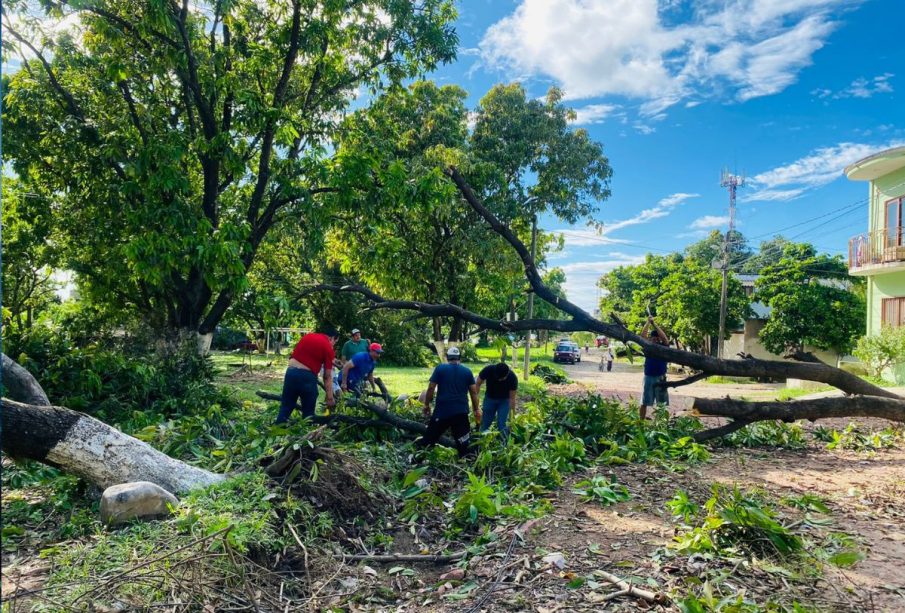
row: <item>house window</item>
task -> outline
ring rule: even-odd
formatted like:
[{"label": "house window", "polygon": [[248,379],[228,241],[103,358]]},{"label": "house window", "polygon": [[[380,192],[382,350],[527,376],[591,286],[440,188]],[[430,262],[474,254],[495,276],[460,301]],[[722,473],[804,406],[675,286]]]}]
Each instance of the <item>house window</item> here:
[{"label": "house window", "polygon": [[882,299],[881,310],[881,321],[882,325],[888,325],[892,327],[899,327],[905,325],[905,297],[892,298]]},{"label": "house window", "polygon": [[890,200],[885,203],[885,208],[886,212],[885,219],[885,223],[886,229],[885,234],[887,247],[899,246],[903,246],[903,234],[902,230],[903,222],[903,204],[905,204],[905,197],[901,197]]}]

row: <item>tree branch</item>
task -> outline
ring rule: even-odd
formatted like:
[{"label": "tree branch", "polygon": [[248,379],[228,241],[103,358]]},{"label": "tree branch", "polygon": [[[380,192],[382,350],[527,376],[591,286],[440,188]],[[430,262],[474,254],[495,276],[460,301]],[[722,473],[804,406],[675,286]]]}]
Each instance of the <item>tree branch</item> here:
[{"label": "tree branch", "polygon": [[572,316],[571,323],[585,330],[600,333],[625,342],[633,342],[641,346],[644,354],[715,375],[759,377],[797,378],[825,383],[849,393],[892,398],[901,398],[895,394],[839,369],[818,363],[799,363],[752,359],[742,361],[719,359],[676,349],[651,342],[621,326],[605,323],[594,318],[582,309],[564,298],[558,297],[544,284],[526,247],[513,232],[495,217],[479,200],[465,179],[454,166],[444,171],[453,180],[466,202],[499,234],[514,248],[524,265],[526,276],[536,294],[560,310]]},{"label": "tree branch", "polygon": [[780,420],[786,422],[793,422],[801,419],[812,421],[829,418],[874,417],[899,422],[905,422],[905,399],[897,398],[858,395],[849,397],[833,397],[783,402],[777,401],[752,402],[727,398],[719,399],[695,398],[691,414],[702,416],[718,416],[749,422],[771,420]]}]

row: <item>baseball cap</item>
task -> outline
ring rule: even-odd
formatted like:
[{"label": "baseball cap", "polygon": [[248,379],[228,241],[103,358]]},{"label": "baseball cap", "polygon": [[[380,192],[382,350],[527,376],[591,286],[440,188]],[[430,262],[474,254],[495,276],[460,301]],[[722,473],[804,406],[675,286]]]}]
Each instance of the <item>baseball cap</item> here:
[{"label": "baseball cap", "polygon": [[447,357],[449,358],[453,358],[458,359],[462,356],[458,347],[450,347],[447,351]]},{"label": "baseball cap", "polygon": [[382,345],[378,343],[371,343],[369,347],[369,351],[374,351],[378,353],[383,353]]},{"label": "baseball cap", "polygon": [[353,335],[361,332],[360,331],[360,330],[356,328],[353,328],[351,331],[351,335]]}]

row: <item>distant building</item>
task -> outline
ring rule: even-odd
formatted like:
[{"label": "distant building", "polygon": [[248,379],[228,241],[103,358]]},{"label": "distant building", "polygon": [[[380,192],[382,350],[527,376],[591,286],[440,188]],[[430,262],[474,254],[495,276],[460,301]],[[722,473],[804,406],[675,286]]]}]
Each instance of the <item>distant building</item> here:
[{"label": "distant building", "polygon": [[[868,232],[854,237],[849,242],[849,271],[851,275],[866,277],[867,320],[866,331],[868,335],[877,335],[883,325],[897,327],[905,325],[905,237],[903,232],[905,209],[905,146],[885,150],[858,161],[845,168],[845,175],[852,181],[869,181]],[[905,365],[900,365],[893,375],[897,382],[905,382]]]}]

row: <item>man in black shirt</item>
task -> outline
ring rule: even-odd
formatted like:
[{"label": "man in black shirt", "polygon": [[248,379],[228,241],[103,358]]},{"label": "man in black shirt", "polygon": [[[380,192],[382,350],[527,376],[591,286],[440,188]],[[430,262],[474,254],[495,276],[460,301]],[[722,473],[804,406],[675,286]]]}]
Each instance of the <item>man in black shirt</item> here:
[{"label": "man in black shirt", "polygon": [[505,442],[508,438],[509,431],[508,422],[509,415],[516,412],[516,397],[518,385],[518,378],[504,362],[487,366],[479,373],[476,384],[479,391],[482,384],[486,381],[487,388],[482,407],[483,416],[480,431],[487,431],[496,417],[498,428]]}]

